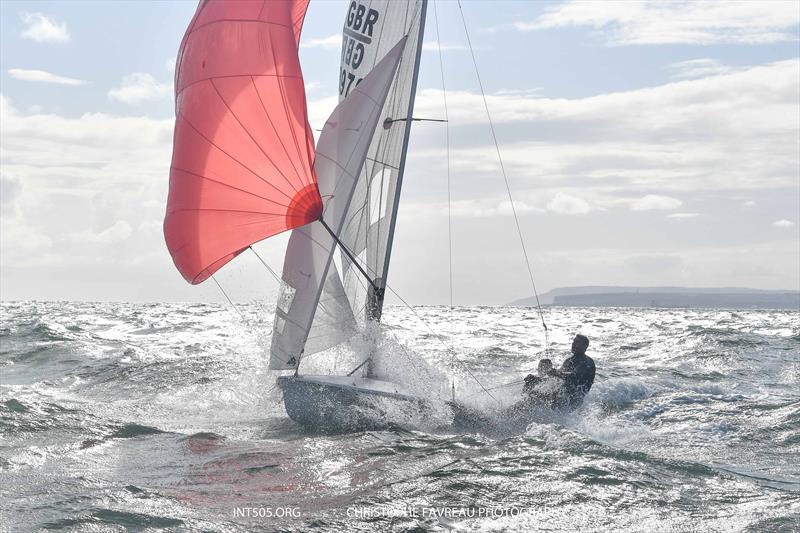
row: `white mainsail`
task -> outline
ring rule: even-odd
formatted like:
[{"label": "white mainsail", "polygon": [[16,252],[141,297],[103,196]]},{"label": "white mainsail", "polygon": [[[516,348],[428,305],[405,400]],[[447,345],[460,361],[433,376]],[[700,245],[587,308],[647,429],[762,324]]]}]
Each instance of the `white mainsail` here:
[{"label": "white mainsail", "polygon": [[354,316],[362,328],[369,319],[380,319],[385,289],[410,130],[425,20],[427,0],[357,0],[350,3],[344,26],[339,85],[341,101],[375,67],[397,40],[407,34],[408,40],[372,140],[347,213],[340,239],[373,279],[378,291],[373,290],[347,256],[342,252],[343,285]]},{"label": "white mainsail", "polygon": [[[385,287],[406,151],[408,142],[424,24],[427,0],[374,0],[370,2],[351,1],[344,23],[339,83],[340,101],[344,100],[378,64],[401,38],[406,37],[407,41],[401,56],[368,148],[365,162],[360,171],[339,238],[355,255],[373,280],[380,296]],[[305,346],[299,346],[304,355],[308,355],[333,347],[346,340],[366,325],[367,309],[374,318],[380,316],[382,299],[342,251],[342,277],[333,262],[329,266],[323,292],[313,316],[311,329],[307,334],[304,327],[298,327],[299,338],[307,335]],[[291,351],[282,350],[279,360],[288,361],[281,368],[294,368],[290,353],[297,353],[297,339]],[[276,316],[276,332],[283,325]],[[279,304],[279,309],[288,314],[288,308]],[[289,250],[284,264],[289,264]],[[307,231],[299,228],[293,234]]]},{"label": "white mainsail", "polygon": [[[274,323],[269,369],[295,369],[304,351],[337,339],[344,340],[355,323],[332,260],[336,244],[328,231],[318,220],[293,231],[287,249],[282,276],[283,281]],[[323,219],[335,234],[341,234],[348,208],[386,99],[404,50],[406,39],[401,37],[385,56],[363,80],[335,109],[324,126],[317,145],[315,164],[320,194],[325,201]],[[308,337],[319,304],[324,314],[335,320],[326,324],[326,329],[316,328],[314,336]]]}]

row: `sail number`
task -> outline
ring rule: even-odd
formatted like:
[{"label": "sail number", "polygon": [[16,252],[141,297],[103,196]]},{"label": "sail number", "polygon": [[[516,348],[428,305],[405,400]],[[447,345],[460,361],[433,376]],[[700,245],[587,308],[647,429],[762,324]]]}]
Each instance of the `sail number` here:
[{"label": "sail number", "polygon": [[346,97],[352,89],[361,82],[362,78],[357,76],[353,71],[358,70],[362,63],[365,53],[365,46],[371,44],[375,25],[381,16],[377,10],[367,7],[356,1],[352,1],[349,6],[343,34],[339,94]]},{"label": "sail number", "polygon": [[345,28],[358,32],[365,36],[372,38],[374,26],[380,16],[377,10],[367,7],[353,0],[348,9]]},{"label": "sail number", "polygon": [[352,87],[357,86],[361,82],[363,78],[357,78],[352,72],[348,72],[345,68],[342,67],[340,77],[339,94],[346,97],[349,93]]}]

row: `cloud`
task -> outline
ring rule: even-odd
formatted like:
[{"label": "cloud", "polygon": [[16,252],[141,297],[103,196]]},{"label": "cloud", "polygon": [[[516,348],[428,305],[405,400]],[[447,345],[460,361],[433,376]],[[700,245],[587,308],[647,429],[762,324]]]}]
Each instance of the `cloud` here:
[{"label": "cloud", "polygon": [[19,264],[38,254],[48,251],[53,247],[53,241],[51,238],[27,224],[16,221],[4,221],[3,226],[3,237],[0,241],[0,257],[4,266]]},{"label": "cloud", "polygon": [[73,242],[106,245],[116,244],[126,240],[132,235],[132,228],[128,222],[121,220],[99,232],[85,231],[71,234],[70,238]]},{"label": "cloud", "polygon": [[[76,118],[68,118],[53,114],[25,114],[16,109],[5,95],[0,94],[0,113],[4,119],[0,124],[4,163],[4,170],[11,170],[14,165],[30,163],[32,167],[38,162],[42,168],[54,163],[68,167],[74,163],[84,162],[93,163],[101,156],[110,161],[115,161],[122,153],[111,153],[112,150],[130,151],[132,146],[144,148],[157,147],[162,148],[171,146],[173,119],[157,120],[144,117],[123,117],[99,113],[86,113]],[[81,150],[82,154],[76,154],[77,149]],[[83,175],[87,176],[92,173],[88,171]]]},{"label": "cloud", "polygon": [[657,195],[647,195],[643,197],[635,200],[631,203],[631,209],[635,211],[660,210],[666,210],[675,209],[681,206],[683,202],[678,199],[670,197]]},{"label": "cloud", "polygon": [[560,214],[571,215],[582,215],[590,212],[592,209],[591,205],[585,200],[562,192],[559,192],[556,196],[547,203],[547,209],[552,212]]},{"label": "cloud", "polygon": [[159,83],[150,73],[132,73],[124,77],[119,87],[109,90],[107,94],[109,99],[132,105],[136,105],[147,101],[160,99],[169,97],[172,93],[172,83]]},{"label": "cloud", "polygon": [[642,273],[647,273],[662,272],[674,269],[682,265],[684,261],[682,257],[673,255],[637,255],[625,259],[625,264],[635,271]]},{"label": "cloud", "polygon": [[757,204],[755,201],[749,200],[742,203],[742,206],[746,208],[752,208],[756,206]]},{"label": "cloud", "polygon": [[714,59],[706,58],[695,59],[672,63],[668,68],[671,72],[673,78],[680,79],[691,79],[717,75],[726,74],[734,70],[733,68],[723,64]]},{"label": "cloud", "polygon": [[334,34],[326,37],[319,37],[315,38],[301,39],[300,48],[311,48],[334,49],[339,49],[342,45],[342,34]]},{"label": "cloud", "polygon": [[666,217],[670,219],[688,219],[695,218],[700,215],[697,213],[673,213],[666,216]]},{"label": "cloud", "polygon": [[14,213],[14,205],[22,190],[22,185],[19,179],[4,174],[0,174],[0,214],[7,215]]},{"label": "cloud", "polygon": [[[573,99],[559,98],[543,98],[537,93],[503,91],[485,96],[494,122],[538,122],[556,120],[584,121],[609,118],[613,115],[623,122],[628,131],[649,131],[654,123],[656,127],[671,125],[675,122],[697,126],[697,112],[707,112],[731,114],[735,121],[750,109],[775,104],[796,105],[795,94],[800,88],[797,78],[800,73],[800,60],[791,59],[697,79],[678,81],[656,86]],[[486,117],[480,93],[465,91],[448,91],[448,109],[453,123],[485,123]],[[415,107],[429,115],[442,114],[441,89],[431,88],[418,91]],[[764,122],[777,118],[771,114],[754,123],[759,129]],[[646,114],[647,121],[642,120],[642,113]],[[774,84],[772,89],[765,84]]]},{"label": "cloud", "polygon": [[25,184],[26,195],[38,196],[42,202],[52,195],[65,195],[88,198],[111,191],[115,194],[127,195],[131,186],[141,190],[149,182],[156,180],[161,184],[168,172],[174,119],[156,120],[145,117],[121,117],[99,113],[86,113],[73,119],[52,114],[25,114],[14,108],[4,95],[0,95],[0,148],[2,152],[3,172]]},{"label": "cloud", "polygon": [[772,225],[775,227],[780,228],[789,228],[794,227],[795,223],[791,221],[786,219],[776,220]]},{"label": "cloud", "polygon": [[79,79],[60,76],[46,71],[31,69],[18,69],[9,69],[8,73],[12,78],[24,81],[40,82],[76,86],[85,85],[86,81]]},{"label": "cloud", "polygon": [[791,30],[800,23],[800,13],[794,0],[764,2],[756,1],[730,1],[708,2],[697,0],[690,0],[682,2],[664,2],[653,0],[599,2],[572,0],[546,9],[544,14],[532,21],[518,22],[514,25],[519,31],[529,31],[576,26],[593,28],[610,45],[681,44],[707,45],[729,43],[759,44],[797,41],[797,34]]},{"label": "cloud", "polygon": [[27,25],[26,29],[21,33],[21,37],[41,43],[62,43],[69,42],[71,38],[65,23],[58,23],[41,13],[22,12],[20,15],[21,21]]},{"label": "cloud", "polygon": [[[403,206],[403,210],[407,214],[412,212],[421,215],[436,213],[443,216],[447,216],[448,212],[454,217],[472,217],[479,218],[501,216],[513,216],[510,202],[506,199],[502,200],[494,198],[481,198],[483,199],[453,201],[450,205],[444,204],[436,204],[424,203],[416,205],[408,203]],[[532,213],[545,213],[543,209],[519,200],[514,200],[514,207],[517,215]]]},{"label": "cloud", "polygon": [[[125,117],[90,112],[76,117],[65,117],[54,114],[25,113],[14,107],[4,95],[0,95],[0,149],[3,171],[2,195],[5,203],[10,185],[12,206],[3,205],[3,213],[0,266],[6,284],[12,275],[31,276],[53,271],[85,281],[95,274],[85,274],[87,268],[97,268],[96,272],[109,272],[111,268],[128,268],[137,258],[159,256],[147,268],[169,272],[169,259],[160,236],[144,236],[132,230],[143,220],[162,219],[167,190],[174,119],[158,120],[145,117]],[[124,241],[124,246],[113,246]]]},{"label": "cloud", "polygon": [[[800,125],[797,120],[797,95],[800,91],[800,60],[792,59],[696,79],[672,82],[657,86],[572,99],[543,97],[521,93],[497,93],[486,95],[509,176],[522,183],[521,188],[590,186],[629,194],[633,191],[666,193],[705,190],[757,190],[796,187],[799,162],[796,146]],[[481,94],[467,91],[448,91],[450,129],[461,128],[470,134],[472,145],[452,148],[452,166],[463,174],[497,172],[497,156],[490,140]],[[441,89],[422,89],[415,103],[415,115],[430,117],[443,116]],[[443,159],[443,149],[431,149],[431,142],[413,153],[439,161]],[[487,132],[481,145],[474,140],[481,131]],[[419,126],[412,141],[426,131]],[[428,139],[437,132],[428,125]]]},{"label": "cloud", "polygon": [[650,250],[633,250],[625,248],[599,248],[584,247],[577,255],[573,250],[547,253],[551,261],[559,257],[558,268],[551,271],[553,280],[547,280],[557,286],[586,284],[587,272],[591,273],[592,279],[603,280],[603,284],[614,285],[667,285],[705,287],[746,286],[774,289],[800,289],[797,272],[800,267],[797,240],[784,240],[728,246],[680,247],[668,251]]},{"label": "cloud", "polygon": [[[317,99],[307,101],[307,107],[310,124],[313,130],[321,130],[331,113],[335,108],[338,103],[338,96],[328,96]],[[320,132],[315,131],[315,135]]]}]

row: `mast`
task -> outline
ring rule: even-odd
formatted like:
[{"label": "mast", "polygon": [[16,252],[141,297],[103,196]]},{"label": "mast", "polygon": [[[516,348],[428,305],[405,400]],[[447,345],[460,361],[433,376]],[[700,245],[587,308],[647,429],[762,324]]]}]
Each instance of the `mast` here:
[{"label": "mast", "polygon": [[372,282],[377,289],[370,287],[367,304],[367,318],[379,322],[381,318],[389,267],[401,191],[410,136],[419,70],[426,18],[428,0],[423,0],[420,12],[420,27],[417,39],[417,44],[412,77],[410,101],[405,121],[405,131],[399,167],[391,217],[389,227],[384,263],[380,277]]},{"label": "mast", "polygon": [[[339,342],[348,336],[347,328],[353,317],[340,304],[345,297],[338,277],[332,269],[334,252],[351,203],[354,190],[385,101],[407,41],[403,37],[334,110],[324,127],[316,147],[315,167],[318,179],[319,193],[327,198],[324,210],[316,220],[293,231],[287,248],[282,277],[281,293],[276,310],[270,354],[270,369],[298,369],[301,356],[315,352],[321,335],[323,345],[333,342]],[[326,331],[318,329],[313,337],[309,337],[319,307],[334,321]],[[322,298],[327,288],[329,297]]]},{"label": "mast", "polygon": [[[338,88],[340,104],[362,83],[401,39],[405,45],[392,79],[389,91],[381,105],[377,128],[371,131],[363,165],[355,173],[356,180],[351,201],[342,216],[341,225],[334,224],[326,207],[324,219],[333,232],[333,236],[320,224],[312,224],[323,230],[322,239],[339,247],[341,268],[331,261],[322,296],[318,300],[308,334],[298,338],[291,353],[296,354],[298,345],[308,355],[333,347],[376,323],[382,311],[385,282],[381,281],[388,269],[387,252],[396,222],[395,212],[399,203],[398,179],[408,147],[410,124],[414,119],[410,108],[416,89],[422,42],[421,32],[427,5],[426,0],[355,0],[349,2],[343,26]],[[300,234],[305,230],[299,228],[292,232]],[[326,193],[320,188],[321,197],[327,198]]]}]

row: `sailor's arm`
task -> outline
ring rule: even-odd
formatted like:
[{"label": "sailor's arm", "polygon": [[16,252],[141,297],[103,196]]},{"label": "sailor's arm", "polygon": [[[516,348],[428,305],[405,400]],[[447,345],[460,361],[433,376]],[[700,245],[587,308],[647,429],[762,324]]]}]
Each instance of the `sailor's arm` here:
[{"label": "sailor's arm", "polygon": [[577,373],[573,371],[567,371],[555,369],[552,369],[547,372],[547,376],[554,377],[564,379],[575,375]]}]

